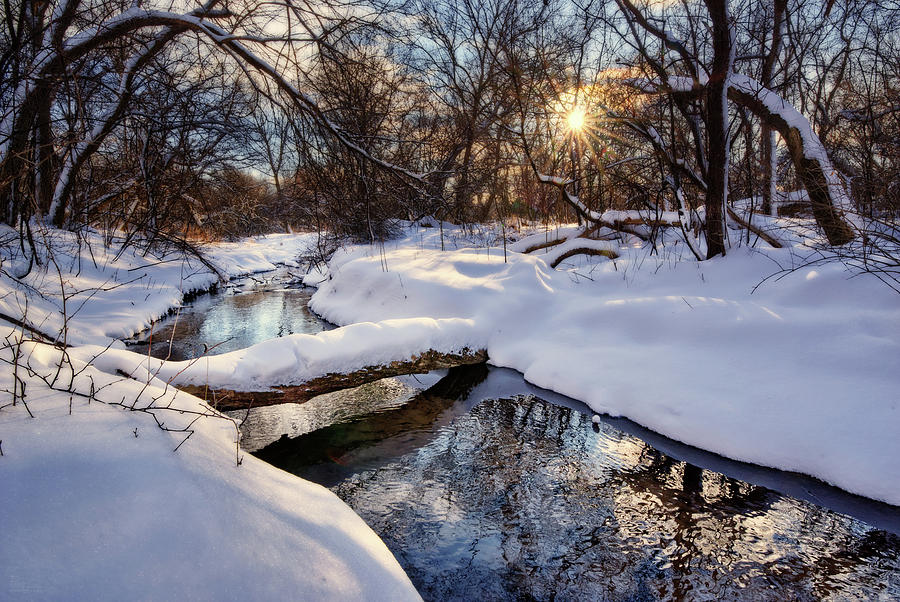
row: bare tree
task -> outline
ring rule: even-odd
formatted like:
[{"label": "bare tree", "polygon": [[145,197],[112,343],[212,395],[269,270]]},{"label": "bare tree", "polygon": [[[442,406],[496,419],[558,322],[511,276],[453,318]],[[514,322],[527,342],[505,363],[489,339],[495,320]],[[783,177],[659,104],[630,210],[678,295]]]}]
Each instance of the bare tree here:
[{"label": "bare tree", "polygon": [[[149,71],[161,59],[182,61],[190,44],[195,60],[212,51],[226,58],[232,72],[241,72],[258,91],[264,91],[259,82],[265,79],[291,101],[292,107],[316,120],[322,128],[356,154],[416,182],[422,177],[370,155],[320,109],[316,100],[300,88],[308,55],[322,49],[334,50],[336,40],[355,30],[371,26],[379,10],[371,4],[331,2],[314,7],[286,2],[276,6],[251,0],[225,5],[218,0],[210,0],[186,12],[141,8],[138,4],[122,10],[116,3],[104,0],[60,0],[47,3],[21,2],[8,11],[3,52],[2,104],[0,118],[0,199],[6,224],[26,224],[32,216],[39,216],[60,226],[72,212],[78,175],[113,132],[125,126],[133,111],[135,92],[164,70]],[[105,62],[119,82],[103,84],[116,89],[101,103],[91,102],[82,94],[97,77],[92,68],[108,53],[122,55],[125,60]],[[69,111],[65,129],[52,120],[58,104],[75,99],[79,111]],[[165,113],[153,116],[158,122],[168,117]],[[141,176],[146,183],[148,170]]]}]

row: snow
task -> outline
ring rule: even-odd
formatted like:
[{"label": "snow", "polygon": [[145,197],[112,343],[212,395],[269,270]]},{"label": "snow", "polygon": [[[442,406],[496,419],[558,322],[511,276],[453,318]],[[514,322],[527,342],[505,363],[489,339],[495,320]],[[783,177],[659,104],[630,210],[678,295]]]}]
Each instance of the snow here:
[{"label": "snow", "polygon": [[[27,409],[20,399],[14,407],[8,393],[0,404],[0,533],[0,599],[292,599],[391,600],[418,599],[418,595],[394,557],[370,528],[330,491],[275,468],[237,449],[236,424],[201,401],[151,377],[136,381],[103,369],[113,361],[102,355],[92,367],[79,358],[91,359],[93,346],[74,347],[55,381],[62,352],[47,344],[26,343],[21,346],[23,361],[16,373],[25,379]],[[129,252],[114,261],[115,248],[106,249],[94,239],[93,252],[99,262],[83,261],[80,275],[62,269],[68,290],[91,288],[98,282],[131,282],[111,290],[74,295],[70,300],[85,303],[69,323],[69,339],[109,345],[108,335],[127,333],[181,300],[181,290],[209,285],[215,278],[190,262],[165,262]],[[292,260],[315,237],[301,235],[268,237],[211,248],[212,261],[228,275],[273,268],[273,261]],[[42,279],[37,269],[25,280],[45,287],[46,299],[30,294],[27,320],[48,332],[60,324],[52,276]],[[24,291],[4,275],[0,280],[5,314],[23,305]],[[13,391],[12,354],[17,345],[5,345],[0,354],[6,368],[0,372],[0,390]],[[63,249],[74,250],[63,234],[56,233],[57,263],[78,268],[64,259]],[[0,336],[10,343],[19,339],[20,333],[0,321]],[[65,393],[70,381],[76,394]]]},{"label": "snow", "polygon": [[83,346],[71,352],[72,356],[89,362],[95,356],[94,364],[107,372],[121,371],[139,378],[150,376],[172,384],[198,385],[213,384],[217,387],[243,391],[266,390],[273,385],[296,385],[330,373],[347,373],[371,366],[376,366],[404,360],[432,349],[447,353],[484,348],[485,343],[474,329],[472,320],[454,318],[437,320],[423,317],[417,318],[355,323],[339,329],[314,334],[295,334],[263,342],[244,349],[218,355],[208,355],[198,360],[164,362],[128,351],[115,349],[106,350],[99,346]]},{"label": "snow", "polygon": [[518,369],[531,383],[582,400],[599,413],[627,417],[666,436],[735,459],[811,475],[849,491],[900,505],[898,388],[900,301],[894,292],[871,277],[852,277],[839,262],[803,268],[752,290],[778,267],[798,262],[804,239],[784,249],[732,248],[727,257],[704,262],[684,261],[670,245],[654,256],[630,240],[616,248],[619,258],[564,262],[557,271],[548,267],[547,255],[558,256],[558,246],[528,256],[510,251],[508,264],[497,249],[434,250],[440,243],[423,244],[421,232],[382,251],[359,246],[337,253],[310,307],[334,323],[429,317],[469,319],[486,340],[491,364]]},{"label": "snow", "polygon": [[[152,322],[180,304],[185,293],[207,290],[217,282],[217,277],[197,259],[188,259],[178,252],[166,256],[144,255],[130,251],[116,259],[117,247],[105,247],[99,236],[90,236],[80,242],[70,233],[52,230],[40,246],[54,249],[54,257],[60,272],[51,264],[47,270],[33,269],[23,281],[25,285],[41,292],[42,296],[30,295],[28,318],[31,325],[55,337],[67,322],[69,343],[107,345],[110,338],[126,337],[149,327]],[[316,235],[290,235],[278,234],[230,243],[222,243],[204,250],[209,260],[223,276],[230,278],[274,269],[277,263],[293,264],[299,254],[315,243]],[[0,312],[14,317],[23,313],[24,289],[8,278],[0,278]],[[7,256],[0,259],[8,272],[16,272],[24,262],[20,257],[10,255],[6,247]],[[15,231],[0,225],[0,240],[16,237]],[[62,311],[64,296],[66,307],[65,321]],[[60,277],[64,279],[65,295],[60,285]],[[48,264],[45,250],[42,262]]]},{"label": "snow", "polygon": [[[179,303],[185,291],[209,287],[216,277],[198,261],[123,252],[89,236],[90,248],[57,231],[49,235],[59,269],[35,269],[20,283],[0,274],[0,311],[54,336],[65,326],[69,361],[50,390],[61,352],[48,345],[25,344],[27,408],[5,397],[0,408],[0,498],[4,544],[0,549],[0,591],[3,598],[278,598],[401,599],[417,597],[407,578],[380,540],[335,496],[237,451],[235,426],[200,400],[171,388],[173,381],[248,389],[290,384],[330,372],[404,359],[428,349],[447,351],[486,348],[494,365],[517,369],[533,384],[583,401],[599,414],[623,416],[670,438],[732,458],[811,475],[855,493],[900,506],[898,381],[900,298],[875,278],[850,274],[840,262],[800,265],[815,230],[792,219],[783,250],[734,244],[726,257],[697,263],[677,235],[662,235],[663,244],[653,254],[635,237],[586,242],[575,225],[531,234],[506,250],[466,244],[466,234],[444,224],[444,253],[438,229],[409,227],[405,238],[377,247],[351,245],[305,279],[319,286],[310,308],[343,327],[315,335],[294,335],[192,362],[164,363],[128,352],[110,338],[131,334]],[[279,235],[208,247],[210,262],[227,277],[272,268],[275,263],[290,263],[316,240],[314,235]],[[575,255],[553,270],[549,262],[577,246],[615,251],[616,259]],[[530,254],[516,252],[559,235],[568,241]],[[21,258],[6,255],[3,272],[23,272]],[[0,371],[0,389],[13,390],[13,373]],[[0,321],[0,335],[14,341],[18,333]],[[769,229],[781,223],[777,218],[757,217]],[[797,269],[769,279],[778,266]],[[62,392],[71,378],[77,396]],[[14,345],[0,350],[8,363]]]},{"label": "snow", "polygon": [[556,263],[568,253],[578,250],[587,249],[599,252],[605,252],[615,254],[618,252],[618,243],[604,240],[597,240],[581,238],[567,240],[561,244],[545,249],[542,258],[550,265]]},{"label": "snow", "polygon": [[553,184],[557,186],[564,186],[570,183],[571,180],[557,176],[553,176],[545,174],[538,174],[538,180],[543,183],[548,183]]},{"label": "snow", "polygon": [[[809,202],[809,197],[808,192],[804,189],[793,191],[784,191],[776,190],[771,198],[771,202],[775,211],[774,215],[777,215],[778,208],[784,205],[795,203]],[[762,205],[763,199],[762,195],[757,195],[750,197],[734,200],[732,205],[734,209],[739,210],[744,213],[743,217],[748,218],[752,207],[754,210],[754,219],[759,215],[759,210]]]},{"label": "snow", "polygon": [[[508,246],[508,250],[523,253],[534,247],[556,241],[564,241],[578,236],[584,233],[585,228],[581,226],[564,226],[528,235]],[[546,252],[546,249],[541,250]]]}]

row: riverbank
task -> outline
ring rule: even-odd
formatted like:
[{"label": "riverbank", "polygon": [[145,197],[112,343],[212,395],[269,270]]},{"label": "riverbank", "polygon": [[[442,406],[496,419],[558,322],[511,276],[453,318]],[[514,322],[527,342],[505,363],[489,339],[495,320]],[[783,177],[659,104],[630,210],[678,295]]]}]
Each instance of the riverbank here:
[{"label": "riverbank", "polygon": [[[295,335],[203,361],[205,376],[248,378],[261,387],[287,374],[326,371],[333,361],[366,362],[371,354],[363,348],[367,331],[379,331],[391,342],[378,347],[385,362],[428,345],[487,348],[493,365],[516,368],[533,384],[582,400],[599,413],[627,417],[667,437],[739,460],[812,475],[854,493],[900,505],[898,389],[900,298],[874,278],[849,274],[839,262],[803,267],[755,287],[777,268],[800,260],[802,240],[783,250],[736,247],[724,258],[697,264],[673,240],[653,255],[630,237],[603,243],[617,258],[574,256],[552,269],[553,248],[523,255],[533,240],[511,246],[507,253],[459,230],[411,227],[404,238],[377,247],[359,246],[339,250],[325,270],[308,275],[307,284],[318,286],[311,307],[335,324],[369,323],[317,335]],[[18,344],[22,330],[4,324],[2,389],[21,394],[16,375],[26,380],[26,403],[0,404],[0,480],[13,486],[0,488],[5,544],[0,551],[0,588],[17,598],[78,597],[282,597],[396,599],[417,595],[385,546],[343,503],[323,489],[291,477],[237,450],[235,426],[195,398],[173,392],[155,363],[142,382],[117,376],[116,369],[151,364],[113,340],[141,329],[179,303],[186,291],[207,289],[216,279],[202,263],[128,253],[114,260],[115,249],[79,247],[58,232],[56,263],[47,270],[34,270],[22,284],[0,277],[0,313],[25,319],[29,327],[78,345],[57,370],[61,354],[47,345]],[[269,269],[277,262],[290,262],[315,236],[283,235],[209,248],[208,259],[228,276]],[[4,260],[7,274],[19,269],[15,259]]]},{"label": "riverbank", "polygon": [[[5,391],[0,407],[0,533],[0,599],[40,599],[419,599],[417,594],[393,556],[367,525],[330,491],[283,472],[237,449],[235,422],[212,411],[205,403],[152,379],[142,383],[97,369],[49,345],[18,342],[23,331],[7,322],[0,324],[0,335],[7,341],[0,352],[5,367],[0,372],[0,388]],[[65,324],[67,342],[122,348],[110,338],[132,334],[180,303],[184,292],[207,289],[217,278],[198,261],[125,253],[115,260],[116,248],[104,248],[97,237],[89,249],[62,233],[53,233],[56,268],[32,270],[23,287],[4,274],[0,281],[0,311],[54,337]],[[209,259],[228,277],[274,268],[274,262],[293,262],[315,235],[280,235],[210,248]],[[9,257],[2,265],[7,274],[18,267]]]},{"label": "riverbank", "polygon": [[[544,257],[555,257],[552,247],[527,255],[513,251],[534,245],[535,239],[514,245],[504,261],[503,249],[471,247],[451,233],[442,252],[437,228],[411,230],[406,238],[378,248],[354,247],[337,252],[327,272],[308,278],[320,286],[309,307],[335,324],[421,317],[471,320],[473,345],[486,345],[492,364],[519,370],[529,382],[583,401],[598,413],[625,417],[673,439],[738,460],[813,476],[853,493],[900,506],[900,438],[900,380],[896,368],[900,363],[900,296],[871,275],[850,273],[838,260],[803,266],[815,234],[797,229],[784,249],[738,246],[726,256],[697,264],[674,239],[653,255],[634,237],[604,243],[614,249],[618,258],[576,256],[552,270]],[[767,280],[779,267],[796,269]]]}]

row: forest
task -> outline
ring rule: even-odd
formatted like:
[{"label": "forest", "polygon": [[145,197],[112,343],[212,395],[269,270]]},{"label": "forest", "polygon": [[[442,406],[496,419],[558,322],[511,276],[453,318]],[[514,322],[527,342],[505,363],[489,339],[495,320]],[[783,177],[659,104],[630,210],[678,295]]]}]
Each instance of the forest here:
[{"label": "forest", "polygon": [[753,225],[754,215],[812,216],[829,245],[893,281],[897,263],[896,217],[900,207],[899,5],[867,0],[586,2],[433,0],[298,3],[292,2],[212,1],[194,6],[74,0],[26,2],[6,0],[0,52],[0,196],[3,219],[31,247],[38,224],[75,230],[86,228],[122,233],[137,244],[230,238],[271,231],[318,228],[340,237],[372,242],[390,238],[396,220],[436,219],[457,224],[572,221],[630,227],[608,211],[638,211],[651,239],[660,227],[678,228],[698,260],[727,253],[729,222],[745,230],[738,238],[779,237]]},{"label": "forest", "polygon": [[900,96],[900,0],[0,0],[0,600],[527,600],[900,599]]}]

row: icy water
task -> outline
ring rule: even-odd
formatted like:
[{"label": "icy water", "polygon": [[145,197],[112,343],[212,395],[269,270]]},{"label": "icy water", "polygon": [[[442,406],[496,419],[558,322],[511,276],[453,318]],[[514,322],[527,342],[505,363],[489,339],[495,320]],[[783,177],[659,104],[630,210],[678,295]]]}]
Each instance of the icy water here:
[{"label": "icy water", "polygon": [[245,348],[268,339],[298,333],[313,333],[334,327],[310,312],[306,306],[314,290],[299,284],[299,277],[285,267],[273,272],[256,275],[228,283],[219,293],[200,296],[176,313],[154,324],[152,331],[146,331],[125,342],[131,350],[145,354],[152,345],[151,355],[163,359],[180,360],[199,357],[205,354],[218,354]]},{"label": "icy water", "polygon": [[[445,379],[423,392],[439,375],[423,376],[424,382],[392,379],[299,406],[260,408],[245,422],[246,446],[270,463],[331,488],[382,537],[426,600],[537,600],[900,599],[900,519],[895,508],[849,495],[811,479],[733,462],[657,437],[626,421],[594,421],[586,406],[529,386],[513,371],[492,369],[475,377],[470,393]],[[865,517],[865,521],[805,500],[826,500],[834,507]],[[665,453],[633,433],[647,434],[672,453]],[[794,496],[776,492],[771,485],[794,491]]]},{"label": "icy water", "polygon": [[[567,600],[772,599],[815,600],[900,599],[900,509],[847,494],[810,478],[731,461],[666,439],[626,420],[606,418],[595,423],[589,409],[579,402],[528,385],[516,371],[474,367],[384,381],[319,397],[301,405],[290,404],[233,413],[243,420],[244,448],[275,465],[333,489],[382,537],[426,600]],[[236,340],[302,328],[326,327],[305,311],[304,292],[272,286],[268,293],[231,292],[194,305],[199,336],[178,339],[185,349],[200,349],[227,335]]]}]

